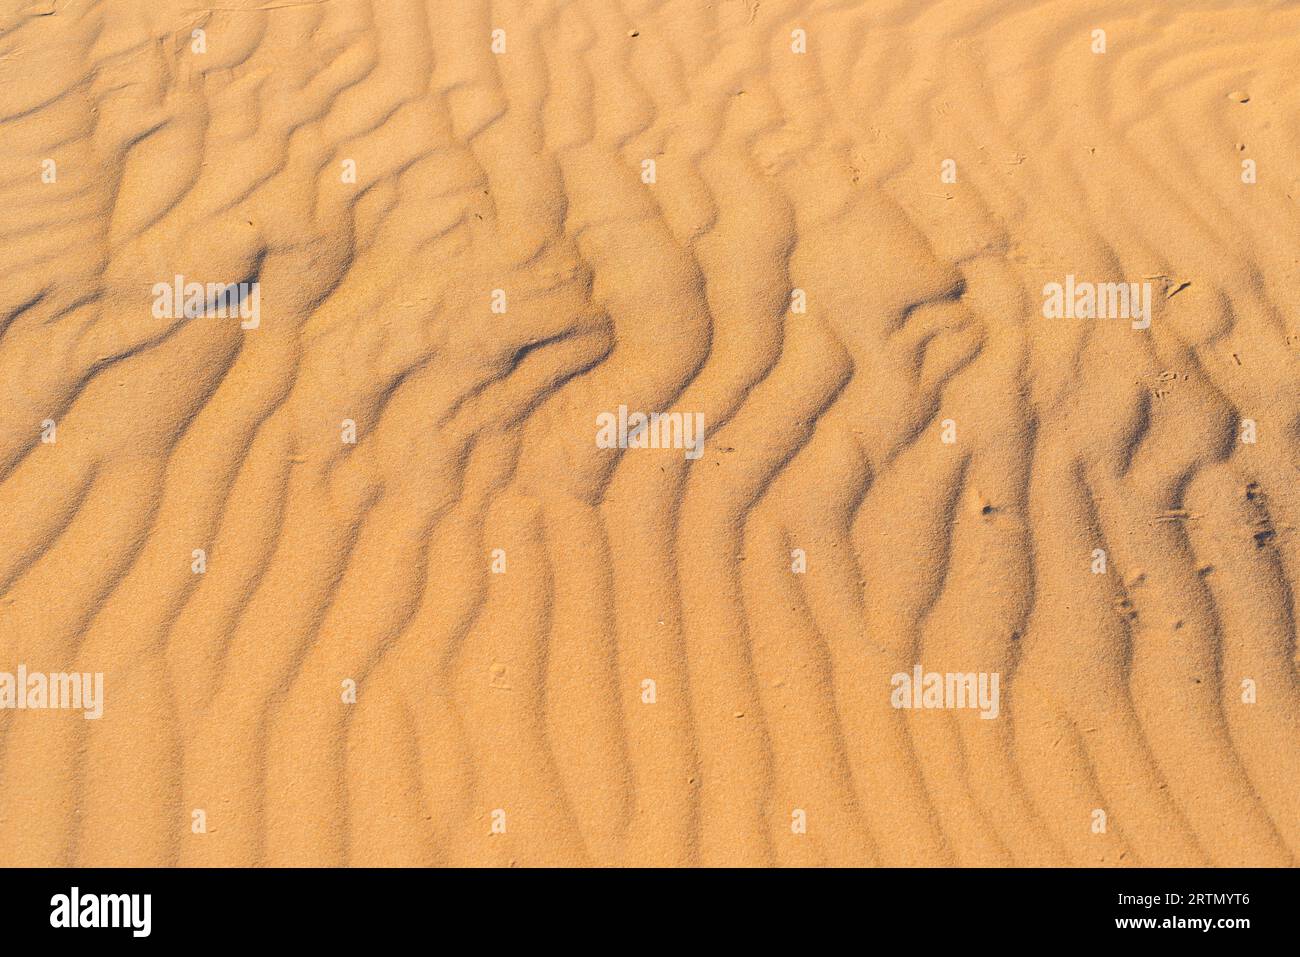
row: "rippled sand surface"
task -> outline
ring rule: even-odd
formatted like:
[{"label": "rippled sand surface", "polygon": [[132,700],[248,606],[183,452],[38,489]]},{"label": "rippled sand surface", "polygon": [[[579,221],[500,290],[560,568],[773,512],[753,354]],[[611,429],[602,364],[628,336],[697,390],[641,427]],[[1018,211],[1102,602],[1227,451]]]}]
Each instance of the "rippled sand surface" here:
[{"label": "rippled sand surface", "polygon": [[[11,865],[1290,865],[1300,854],[1300,694],[1296,639],[1300,481],[1300,7],[1290,3],[497,0],[222,0],[2,0],[0,21],[0,669],[103,675],[102,718],[67,709],[0,709],[0,863]],[[1078,282],[1150,284],[1151,319],[1044,317],[1045,285]],[[997,677],[996,708],[899,707],[898,678],[920,672]],[[602,448],[597,424],[620,410],[669,413],[703,431],[662,448]],[[159,301],[175,279],[245,285],[248,317],[190,316]]]}]

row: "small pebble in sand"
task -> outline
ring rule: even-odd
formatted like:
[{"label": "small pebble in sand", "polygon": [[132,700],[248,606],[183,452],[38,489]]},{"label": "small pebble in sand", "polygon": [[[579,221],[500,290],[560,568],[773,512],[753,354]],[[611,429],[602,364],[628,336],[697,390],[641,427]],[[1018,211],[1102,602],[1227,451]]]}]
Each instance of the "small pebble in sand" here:
[{"label": "small pebble in sand", "polygon": [[1233,91],[1228,94],[1228,98],[1233,101],[1242,104],[1249,102],[1250,98],[1249,94],[1243,91]]}]

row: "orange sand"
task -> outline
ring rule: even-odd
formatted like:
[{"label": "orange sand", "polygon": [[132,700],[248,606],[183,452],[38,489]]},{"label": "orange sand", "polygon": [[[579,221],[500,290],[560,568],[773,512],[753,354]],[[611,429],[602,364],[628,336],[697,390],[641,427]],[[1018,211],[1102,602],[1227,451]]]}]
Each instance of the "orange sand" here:
[{"label": "orange sand", "polygon": [[[8,865],[805,865],[1289,865],[1300,855],[1300,694],[1296,646],[1300,445],[1300,8],[1286,4],[951,0],[572,0],[227,0],[214,9],[177,0],[5,0],[0,23],[0,669],[104,674],[103,718],[55,709],[0,710],[0,863]],[[1066,278],[1153,285],[1152,323],[1042,316],[1043,286]],[[893,707],[891,678],[923,671],[999,675],[999,712]],[[155,315],[156,286],[175,278],[259,285],[259,320]],[[596,417],[619,410],[703,415],[702,448],[599,448]]]}]

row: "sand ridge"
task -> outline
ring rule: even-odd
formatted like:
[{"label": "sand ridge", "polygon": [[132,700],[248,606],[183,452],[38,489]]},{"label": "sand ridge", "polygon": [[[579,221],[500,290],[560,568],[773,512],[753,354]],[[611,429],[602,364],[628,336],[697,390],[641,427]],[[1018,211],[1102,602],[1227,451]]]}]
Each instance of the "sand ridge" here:
[{"label": "sand ridge", "polygon": [[[327,0],[315,3],[19,0],[0,7],[0,418],[0,669],[104,675],[104,714],[0,708],[0,861],[8,865],[806,865],[1288,865],[1300,854],[1300,710],[1296,642],[1300,326],[1297,319],[1300,11],[1288,4],[1061,2]],[[1152,323],[1042,316],[1042,289],[1067,279],[1151,285]],[[999,675],[997,718],[966,709],[895,706],[893,676]],[[598,418],[625,409],[702,420],[703,452],[597,443]],[[258,285],[258,323],[210,315],[209,283]],[[204,283],[196,314],[156,309],[155,284]]]}]

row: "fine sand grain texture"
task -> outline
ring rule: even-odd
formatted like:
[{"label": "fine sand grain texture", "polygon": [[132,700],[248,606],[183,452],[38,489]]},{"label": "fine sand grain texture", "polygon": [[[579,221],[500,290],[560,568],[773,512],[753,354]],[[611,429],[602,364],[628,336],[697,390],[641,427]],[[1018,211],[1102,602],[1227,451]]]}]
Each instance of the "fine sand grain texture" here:
[{"label": "fine sand grain texture", "polygon": [[[1300,855],[1300,607],[1300,4],[1277,2],[810,0],[314,0],[0,0],[0,673],[0,812],[0,865],[1294,865]],[[1048,318],[1051,283],[1133,283],[1151,293],[1150,325],[1082,307]],[[100,718],[37,691],[32,673],[104,676]],[[641,433],[622,413],[675,413]]]}]

